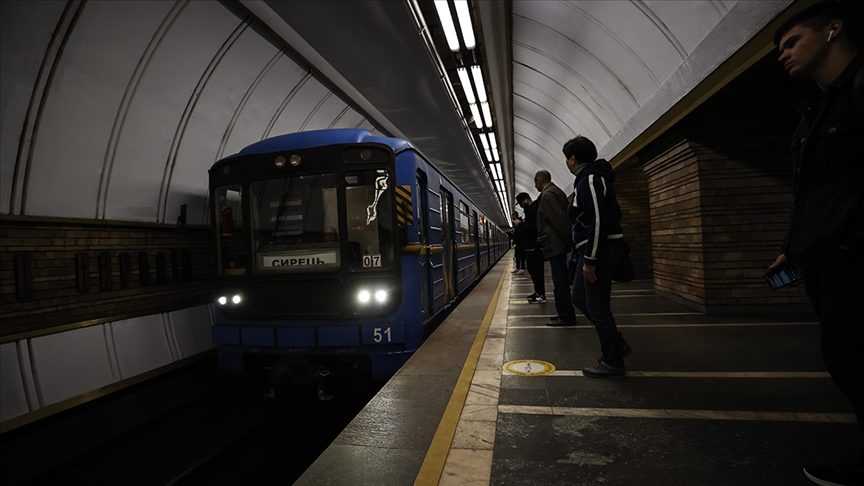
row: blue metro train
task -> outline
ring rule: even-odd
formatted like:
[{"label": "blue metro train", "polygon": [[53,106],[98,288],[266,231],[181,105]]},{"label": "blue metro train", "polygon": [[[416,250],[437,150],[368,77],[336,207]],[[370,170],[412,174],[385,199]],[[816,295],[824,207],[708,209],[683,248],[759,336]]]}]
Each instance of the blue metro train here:
[{"label": "blue metro train", "polygon": [[253,359],[275,362],[288,360],[313,373],[340,368],[369,375],[376,380],[386,380],[402,366],[439,322],[441,315],[500,259],[510,246],[506,234],[483,215],[465,195],[405,140],[374,136],[364,129],[332,129],[288,134],[260,141],[214,164],[209,173],[214,243],[215,320],[212,330],[220,367],[229,374],[245,375]]}]

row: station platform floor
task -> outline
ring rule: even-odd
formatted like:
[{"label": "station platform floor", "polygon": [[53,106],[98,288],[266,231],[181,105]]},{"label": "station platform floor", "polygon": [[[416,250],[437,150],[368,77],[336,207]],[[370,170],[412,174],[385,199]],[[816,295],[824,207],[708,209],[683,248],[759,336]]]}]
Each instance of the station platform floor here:
[{"label": "station platform floor", "polygon": [[548,265],[546,269],[547,304],[529,304],[526,298],[533,290],[529,275],[514,275],[511,251],[486,275],[409,361],[368,404],[295,484],[375,486],[428,485],[628,485],[649,486],[812,485],[801,472],[810,463],[840,463],[851,457],[858,433],[850,405],[833,385],[822,364],[818,344],[818,325],[813,314],[707,315],[655,295],[651,279],[613,284],[612,309],[621,331],[633,348],[625,380],[583,377],[581,369],[594,363],[601,353],[594,328],[578,311],[576,326],[548,327],[544,323],[556,314]]}]

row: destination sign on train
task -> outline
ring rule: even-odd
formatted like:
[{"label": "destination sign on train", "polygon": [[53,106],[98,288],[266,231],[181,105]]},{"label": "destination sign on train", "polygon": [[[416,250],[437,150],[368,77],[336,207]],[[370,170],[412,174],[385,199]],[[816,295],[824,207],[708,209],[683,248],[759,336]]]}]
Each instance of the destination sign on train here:
[{"label": "destination sign on train", "polygon": [[337,257],[335,252],[320,252],[316,253],[300,254],[295,253],[288,255],[269,255],[263,256],[263,266],[266,268],[302,267],[306,266],[329,265],[337,264]]}]

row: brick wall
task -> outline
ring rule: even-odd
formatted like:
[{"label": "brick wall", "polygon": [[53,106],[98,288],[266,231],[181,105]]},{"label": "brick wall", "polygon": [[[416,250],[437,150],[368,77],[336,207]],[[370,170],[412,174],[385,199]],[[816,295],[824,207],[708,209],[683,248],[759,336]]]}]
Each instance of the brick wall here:
[{"label": "brick wall", "polygon": [[705,274],[702,243],[702,209],[700,199],[700,182],[696,157],[687,141],[677,133],[670,133],[657,142],[651,149],[640,156],[645,161],[643,169],[648,180],[654,284],[656,290],[673,294],[689,301],[705,305]]},{"label": "brick wall", "polygon": [[[169,225],[100,222],[4,217],[0,225],[0,337],[47,330],[88,321],[154,314],[209,303],[212,291],[209,228],[187,228],[183,231]],[[128,266],[124,264],[121,272],[121,254],[128,254]],[[31,283],[28,289],[18,282],[26,279],[27,272]],[[142,267],[148,271],[142,274]]]},{"label": "brick wall", "polygon": [[812,87],[790,81],[769,57],[690,115],[640,154],[649,187],[655,283],[657,289],[708,308],[802,304],[808,303],[802,287],[771,292],[764,279],[764,270],[777,256],[787,229],[792,177],[789,141],[798,119],[797,106]]}]

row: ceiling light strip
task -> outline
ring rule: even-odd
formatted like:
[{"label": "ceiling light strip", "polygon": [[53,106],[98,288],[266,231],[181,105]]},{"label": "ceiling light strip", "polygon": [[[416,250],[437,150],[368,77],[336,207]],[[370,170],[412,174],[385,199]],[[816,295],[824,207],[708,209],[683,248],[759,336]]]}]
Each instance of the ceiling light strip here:
[{"label": "ceiling light strip", "polygon": [[456,9],[457,15],[461,30],[463,40],[467,49],[472,50],[476,47],[476,42],[467,1],[468,0],[454,0],[454,4]]},{"label": "ceiling light strip", "polygon": [[441,24],[444,31],[448,46],[452,52],[459,52],[459,43],[454,23],[447,0],[434,0],[434,4]]}]

